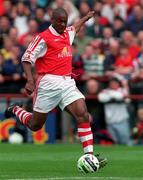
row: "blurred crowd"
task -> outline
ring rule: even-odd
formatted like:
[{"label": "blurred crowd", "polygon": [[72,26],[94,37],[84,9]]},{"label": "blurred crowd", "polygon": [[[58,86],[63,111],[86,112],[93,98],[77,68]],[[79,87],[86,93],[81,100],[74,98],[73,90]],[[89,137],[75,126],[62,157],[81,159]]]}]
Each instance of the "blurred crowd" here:
[{"label": "blurred crowd", "polygon": [[[104,139],[110,143],[130,144],[132,139],[134,139],[134,143],[138,144],[142,143],[143,129],[143,99],[141,98],[133,100],[130,95],[133,94],[142,95],[143,89],[143,0],[57,0],[0,0],[0,88],[0,93],[22,93],[25,84],[24,73],[21,64],[21,58],[33,37],[37,33],[47,29],[50,24],[52,10],[57,7],[61,7],[65,8],[69,15],[68,22],[68,27],[85,15],[91,10],[95,10],[95,17],[87,21],[75,38],[73,45],[73,76],[77,81],[78,88],[87,96],[87,105],[93,117],[93,129],[96,129],[96,138],[102,139],[101,135],[104,135]],[[99,132],[105,129],[109,130],[101,133]]]}]

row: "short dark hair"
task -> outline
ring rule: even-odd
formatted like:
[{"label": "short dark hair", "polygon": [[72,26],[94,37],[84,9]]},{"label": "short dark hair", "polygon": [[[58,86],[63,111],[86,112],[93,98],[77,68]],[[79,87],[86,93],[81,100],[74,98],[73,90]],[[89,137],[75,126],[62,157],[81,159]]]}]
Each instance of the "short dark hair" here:
[{"label": "short dark hair", "polygon": [[63,8],[57,8],[53,10],[52,17],[56,19],[57,18],[61,15],[66,15],[67,17],[67,13],[65,9]]}]

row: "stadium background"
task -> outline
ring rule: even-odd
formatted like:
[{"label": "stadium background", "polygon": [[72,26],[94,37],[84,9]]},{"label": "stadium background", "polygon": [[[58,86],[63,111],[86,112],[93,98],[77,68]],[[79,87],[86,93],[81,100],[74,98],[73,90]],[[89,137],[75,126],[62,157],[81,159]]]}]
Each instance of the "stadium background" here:
[{"label": "stadium background", "polygon": [[[21,1],[13,0],[0,0],[0,136],[1,142],[7,142],[9,134],[16,132],[21,133],[24,138],[24,142],[28,142],[43,143],[48,142],[52,143],[59,142],[68,142],[73,143],[78,141],[76,134],[76,124],[74,119],[64,112],[60,112],[58,108],[53,110],[50,114],[46,126],[40,131],[34,135],[14,119],[5,119],[3,113],[8,104],[15,102],[22,102],[28,111],[32,111],[32,102],[31,98],[26,97],[24,92],[25,76],[20,62],[23,54],[29,43],[35,34],[44,30],[50,25],[50,21],[52,10],[57,7],[64,7],[69,14],[68,25],[72,24],[80,18],[87,14],[88,10],[95,10],[95,18],[89,20],[76,36],[73,46],[73,73],[76,80],[78,88],[85,94],[88,108],[93,117],[92,127],[96,144],[100,144],[111,145],[116,143],[107,129],[107,125],[104,106],[109,104],[99,101],[99,95],[103,90],[109,86],[109,82],[114,78],[127,93],[121,103],[127,106],[128,120],[130,131],[130,140],[126,144],[131,145],[142,144],[143,124],[143,51],[143,0],[101,0],[103,1],[89,0],[82,1],[78,0],[57,0],[53,1],[49,0],[25,0]],[[121,104],[118,100],[114,100],[116,104]],[[119,107],[119,113],[123,113]],[[116,117],[113,122],[116,123]]]}]

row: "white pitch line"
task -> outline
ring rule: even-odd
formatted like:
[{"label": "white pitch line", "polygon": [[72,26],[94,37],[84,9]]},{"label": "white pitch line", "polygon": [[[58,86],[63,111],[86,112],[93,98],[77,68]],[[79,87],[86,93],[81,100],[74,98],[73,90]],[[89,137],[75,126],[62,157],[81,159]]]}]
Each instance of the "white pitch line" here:
[{"label": "white pitch line", "polygon": [[140,177],[54,177],[48,178],[48,177],[46,178],[33,178],[19,179],[18,178],[14,179],[6,179],[9,180],[84,180],[82,179],[90,180],[88,179],[92,180],[90,179],[97,180],[143,180],[143,177],[138,178]]}]

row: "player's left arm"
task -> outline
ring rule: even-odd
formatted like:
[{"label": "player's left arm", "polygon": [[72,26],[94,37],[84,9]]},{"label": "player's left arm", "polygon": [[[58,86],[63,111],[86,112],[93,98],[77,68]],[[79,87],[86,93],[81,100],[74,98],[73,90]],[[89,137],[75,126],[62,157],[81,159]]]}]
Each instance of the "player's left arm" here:
[{"label": "player's left arm", "polygon": [[94,16],[95,15],[95,11],[89,11],[87,15],[82,18],[77,22],[74,24],[73,25],[75,29],[76,34],[84,24],[84,23]]},{"label": "player's left arm", "polygon": [[29,45],[27,49],[22,57],[22,63],[23,67],[26,77],[27,81],[25,87],[26,92],[30,95],[34,90],[35,88],[34,75],[33,77],[32,67],[34,66],[37,59],[44,56],[45,55],[47,50],[47,46],[44,39],[42,38],[38,35],[36,36],[35,36]]}]

